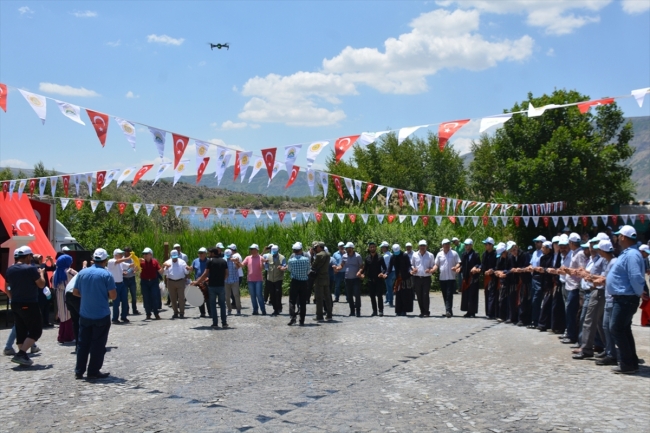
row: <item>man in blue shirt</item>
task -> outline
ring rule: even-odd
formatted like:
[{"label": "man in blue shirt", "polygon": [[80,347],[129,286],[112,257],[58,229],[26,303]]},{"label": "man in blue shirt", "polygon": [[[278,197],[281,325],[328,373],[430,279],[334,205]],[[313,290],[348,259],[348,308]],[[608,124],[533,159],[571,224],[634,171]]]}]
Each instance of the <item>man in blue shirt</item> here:
[{"label": "man in blue shirt", "polygon": [[633,374],[638,371],[639,361],[636,352],[635,343],[631,328],[632,318],[639,306],[639,301],[643,292],[645,267],[642,257],[636,246],[636,231],[632,226],[626,225],[614,234],[618,236],[618,243],[622,251],[616,262],[607,275],[606,284],[606,291],[613,297],[613,308],[610,320],[610,332],[618,349],[618,359],[619,365],[612,369],[613,373],[626,374]]},{"label": "man in blue shirt", "polygon": [[299,301],[300,315],[300,326],[304,325],[306,310],[306,302],[310,294],[308,282],[309,274],[311,267],[310,259],[303,254],[303,248],[301,242],[296,242],[292,248],[294,254],[288,261],[287,265],[291,276],[289,299],[291,321],[287,324],[290,326],[295,324],[297,315],[296,309],[296,305]]},{"label": "man in blue shirt", "polygon": [[[117,297],[116,286],[113,276],[106,268],[108,257],[106,250],[99,248],[93,254],[94,265],[79,272],[77,276],[73,294],[81,298],[79,325],[79,346],[77,352],[77,361],[75,369],[75,378],[80,380],[87,369],[87,380],[108,378],[109,373],[101,373],[101,369],[106,351],[106,344],[111,324],[108,302],[109,298],[113,300]],[[90,362],[87,361],[90,354]]]},{"label": "man in blue shirt", "polygon": [[[198,258],[194,259],[191,265],[193,272],[195,280],[202,276],[205,271],[208,262],[207,255],[207,250],[205,247],[201,247],[198,251]],[[209,297],[210,296],[206,297],[207,290],[204,289],[205,285],[198,286],[202,290],[206,302],[199,307],[200,317],[206,317],[206,310],[205,306],[209,301]],[[208,307],[208,313],[211,318],[211,312]]]},{"label": "man in blue shirt", "polygon": [[[341,287],[344,283],[344,273],[335,273],[334,278],[335,282],[334,283],[334,294],[335,298],[333,302],[339,302],[340,293],[341,291]],[[338,242],[338,251],[337,251],[331,255],[334,260],[336,266],[340,266],[342,258],[345,253],[344,244],[343,242]]]}]

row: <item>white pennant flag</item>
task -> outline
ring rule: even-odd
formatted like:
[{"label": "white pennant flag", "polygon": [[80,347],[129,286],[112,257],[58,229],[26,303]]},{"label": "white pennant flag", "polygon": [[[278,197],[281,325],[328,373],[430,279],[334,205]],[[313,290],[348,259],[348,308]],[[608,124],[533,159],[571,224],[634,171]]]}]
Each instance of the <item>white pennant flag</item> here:
[{"label": "white pennant flag", "polygon": [[529,216],[526,216],[522,217],[524,223],[524,227],[528,227],[530,219],[530,217]]},{"label": "white pennant flag", "polygon": [[82,179],[82,175],[81,174],[77,174],[75,175],[74,176],[74,181],[76,192],[76,193],[77,198],[80,194],[80,184]]},{"label": "white pennant flag", "polygon": [[114,201],[104,201],[105,208],[107,213],[109,212],[112,207],[112,206],[114,203]]},{"label": "white pennant flag", "polygon": [[94,213],[99,203],[99,200],[90,200],[90,203],[93,214]]},{"label": "white pennant flag", "polygon": [[428,212],[430,212],[433,199],[433,196],[427,193],[426,198],[428,208]]},{"label": "white pennant flag", "polygon": [[37,115],[42,121],[44,125],[46,118],[46,99],[44,96],[32,93],[19,89],[18,90],[23,96],[34,110]]},{"label": "white pennant flag", "polygon": [[315,161],[316,158],[319,154],[329,143],[328,141],[321,141],[317,142],[314,142],[310,144],[307,150],[307,156],[306,156],[308,163],[306,168],[310,168]]},{"label": "white pennant flag", "polygon": [[628,216],[629,215],[620,215],[620,217],[625,225],[626,223],[627,225]]},{"label": "white pennant flag", "polygon": [[287,172],[290,174],[297,158],[297,156],[300,151],[302,147],[302,143],[297,145],[293,145],[285,146],[285,167]]},{"label": "white pennant flag", "polygon": [[456,199],[451,199],[450,202],[451,202],[451,206],[447,206],[447,214],[449,214],[449,211],[451,207],[452,211],[456,211],[454,210],[456,209],[458,200]]},{"label": "white pennant flag", "polygon": [[232,209],[230,208],[229,207],[228,212],[229,217],[234,218],[236,214],[236,209]]},{"label": "white pennant flag", "polygon": [[464,221],[465,223],[466,217],[464,216],[459,216],[458,218],[461,226],[464,226]]},{"label": "white pennant flag", "polygon": [[198,207],[189,207],[190,215],[190,217],[195,217],[197,212]]},{"label": "white pennant flag", "polygon": [[493,226],[497,227],[498,225],[498,221],[499,217],[495,216],[493,216],[491,217],[493,224]]},{"label": "white pennant flag", "polygon": [[479,217],[477,216],[473,216],[471,217],[473,222],[473,223],[475,227],[478,225]]},{"label": "white pennant flag", "polygon": [[636,220],[636,214],[630,214],[629,217],[632,224],[630,225],[634,225]]},{"label": "white pennant flag", "polygon": [[372,197],[371,200],[375,198],[379,193],[381,191],[386,187],[382,185],[378,185],[375,192]]},{"label": "white pennant flag", "polygon": [[291,213],[290,211],[291,220],[294,221],[297,217],[298,213],[293,211]]},{"label": "white pennant flag", "polygon": [[550,217],[552,218],[553,223],[555,227],[558,227],[559,217],[555,216]]},{"label": "white pennant flag", "polygon": [[435,196],[435,212],[438,213],[440,201],[440,197],[439,196]]},{"label": "white pennant flag", "polygon": [[533,216],[532,219],[535,227],[537,227],[538,226],[539,218],[538,216]]},{"label": "white pennant flag", "polygon": [[66,210],[65,209],[70,201],[70,199],[68,198],[62,198],[60,199],[62,210]]},{"label": "white pennant flag", "polygon": [[166,136],[166,131],[160,130],[155,128],[149,127],[149,131],[151,132],[155,144],[161,159],[164,157],[164,152]]},{"label": "white pennant flag", "polygon": [[224,212],[223,209],[219,208],[216,208],[215,210],[218,218],[221,218],[222,217]]},{"label": "white pennant flag", "polygon": [[398,145],[399,145],[407,138],[413,133],[417,130],[423,127],[427,127],[430,125],[422,125],[418,126],[401,128],[398,133]]},{"label": "white pennant flag", "polygon": [[229,153],[225,155],[223,159],[218,166],[215,175],[216,176],[218,181],[219,186],[222,179],[226,169],[233,154]]},{"label": "white pennant flag", "polygon": [[240,152],[239,156],[240,176],[240,182],[244,182],[243,181],[246,175],[248,167],[250,166],[252,155],[252,151],[249,151],[245,152]]},{"label": "white pennant flag", "polygon": [[493,126],[499,125],[503,124],[512,118],[512,114],[505,114],[494,116],[486,117],[481,119],[479,133],[483,133],[486,130]]},{"label": "white pennant flag", "polygon": [[323,194],[325,198],[327,196],[328,188],[328,174],[324,172],[319,172],[320,174],[320,182],[323,189]]},{"label": "white pennant flag", "polygon": [[155,184],[159,179],[164,171],[172,165],[172,163],[170,162],[165,162],[161,163],[158,169],[156,176],[152,185],[156,185]]},{"label": "white pennant flag", "polygon": [[273,211],[268,211],[267,209],[266,213],[267,217],[272,220],[273,220]]},{"label": "white pennant flag", "polygon": [[261,210],[253,210],[253,212],[257,219],[259,219],[261,215]]},{"label": "white pennant flag", "polygon": [[368,221],[369,214],[361,214],[362,220],[363,220],[366,225]]},{"label": "white pennant flag", "polygon": [[417,211],[417,207],[416,203],[417,197],[416,193],[412,192],[406,191],[406,195],[410,206],[415,210]]},{"label": "white pennant flag", "polygon": [[417,215],[411,215],[412,225],[415,226],[419,218],[419,216]]},{"label": "white pennant flag", "polygon": [[311,213],[307,212],[304,212],[302,213],[303,219],[305,222],[309,221],[309,220]]},{"label": "white pennant flag", "polygon": [[502,223],[504,227],[507,226],[508,217],[507,216],[503,216],[501,217]]},{"label": "white pennant flag", "polygon": [[435,220],[439,226],[442,224],[442,216],[434,216]]},{"label": "white pennant flag", "polygon": [[132,206],[133,204],[134,213],[137,215],[139,212],[141,208],[142,204],[140,203],[133,203]]},{"label": "white pennant flag", "polygon": [[595,225],[595,228],[598,224],[598,217],[596,216],[591,216],[592,222],[594,227]]},{"label": "white pennant flag", "polygon": [[341,223],[343,223],[345,218],[345,214],[343,213],[337,213],[337,217],[338,217]]},{"label": "white pennant flag", "polygon": [[355,194],[353,186],[352,180],[348,178],[343,178],[344,180],[344,182],[353,200],[355,199]]},{"label": "white pennant flag", "polygon": [[391,197],[393,190],[394,192],[394,188],[390,187],[387,188],[386,201],[386,207],[388,207],[389,203],[390,195]]},{"label": "white pennant flag", "polygon": [[309,168],[308,170],[307,168],[307,175],[308,185],[310,189],[310,192],[312,196],[314,195],[315,177],[315,172],[313,169]]},{"label": "white pennant flag", "polygon": [[175,170],[174,177],[173,185],[174,187],[182,175],[186,167],[189,163],[189,159],[180,160]]},{"label": "white pennant flag", "polygon": [[576,227],[577,227],[579,218],[578,216],[572,216],[571,218],[573,222],[573,226]]},{"label": "white pennant flag", "polygon": [[360,145],[361,146],[366,146],[374,142],[382,135],[390,131],[381,131],[379,132],[365,132],[361,134],[356,143]]},{"label": "white pennant flag", "polygon": [[81,120],[80,115],[80,107],[63,101],[55,100],[60,110],[63,115],[80,124],[85,126],[85,123]]},{"label": "white pennant flag", "polygon": [[385,216],[384,214],[377,214],[376,216],[379,223],[382,224],[384,220]]},{"label": "white pennant flag", "polygon": [[360,202],[362,201],[361,190],[362,182],[359,180],[354,180],[354,186],[355,192],[357,197]]},{"label": "white pennant flag", "polygon": [[631,93],[634,98],[635,98],[637,103],[638,103],[639,107],[642,107],[644,100],[645,95],[649,92],[650,92],[650,87],[646,88],[645,88],[634,90]]},{"label": "white pennant flag", "polygon": [[569,222],[570,217],[568,216],[563,216],[562,218],[564,226],[568,228]]},{"label": "white pennant flag", "polygon": [[155,206],[155,204],[145,204],[145,208],[148,216],[150,216],[151,213]]},{"label": "white pennant flag", "polygon": [[115,117],[115,122],[119,125],[131,147],[135,152],[136,142],[136,130],[135,125],[127,120]]},{"label": "white pennant flag", "polygon": [[249,178],[249,184],[255,176],[261,169],[265,167],[264,159],[261,157],[257,157],[254,162],[253,165],[253,169]]},{"label": "white pennant flag", "polygon": [[51,196],[54,197],[56,196],[56,191],[58,180],[58,176],[51,176],[50,178]]},{"label": "white pennant flag", "polygon": [[45,189],[47,184],[47,178],[39,178],[39,197],[41,198],[43,197],[45,193]]},{"label": "white pennant flag", "polygon": [[332,213],[326,213],[326,217],[327,217],[330,223],[332,222],[334,214]]},{"label": "white pennant flag", "polygon": [[11,201],[13,198],[13,193],[15,189],[16,184],[16,180],[11,180],[9,186],[9,196]]},{"label": "white pennant flag", "polygon": [[92,172],[90,173],[86,173],[85,175],[85,179],[87,184],[89,195],[92,196],[93,192],[93,174]]},{"label": "white pennant flag", "polygon": [[528,117],[536,117],[540,116],[548,109],[557,108],[561,106],[554,104],[549,104],[542,107],[536,108],[529,101],[528,113]]},{"label": "white pennant flag", "polygon": [[601,215],[600,217],[603,222],[603,223],[606,227],[608,223],[608,215]]},{"label": "white pennant flag", "polygon": [[132,166],[134,167],[129,167],[123,170],[117,181],[117,187],[119,188],[121,184],[125,181],[128,176],[135,172],[137,167]]},{"label": "white pennant flag", "polygon": [[407,217],[407,215],[399,215],[398,217],[400,224],[404,222]]},{"label": "white pennant flag", "polygon": [[269,187],[271,182],[276,176],[279,172],[280,171],[284,170],[284,168],[281,163],[276,161],[274,164],[272,171],[271,177],[268,180],[267,187]]},{"label": "white pennant flag", "polygon": [[115,177],[120,171],[119,169],[112,169],[114,170],[110,170],[106,176],[102,190],[109,186]]},{"label": "white pennant flag", "polygon": [[179,206],[178,205],[174,206],[174,209],[176,217],[179,218],[181,214],[183,206]]}]

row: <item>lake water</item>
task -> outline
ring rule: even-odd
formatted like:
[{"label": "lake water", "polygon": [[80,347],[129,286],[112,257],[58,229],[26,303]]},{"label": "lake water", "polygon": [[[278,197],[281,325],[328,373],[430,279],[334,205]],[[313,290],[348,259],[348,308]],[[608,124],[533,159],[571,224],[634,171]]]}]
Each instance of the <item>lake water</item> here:
[{"label": "lake water", "polygon": [[[190,224],[193,228],[206,229],[211,227],[216,224],[223,224],[246,228],[251,228],[257,225],[261,225],[265,226],[273,224],[282,224],[284,226],[288,226],[295,223],[300,223],[304,222],[302,212],[298,214],[293,222],[289,213],[287,213],[282,223],[280,223],[277,212],[273,214],[273,219],[270,219],[264,211],[258,219],[252,211],[246,218],[239,213],[233,217],[225,214],[220,217],[216,215],[208,215],[207,219],[200,214],[193,216],[183,216]],[[308,218],[312,221],[314,217],[312,213]]]}]

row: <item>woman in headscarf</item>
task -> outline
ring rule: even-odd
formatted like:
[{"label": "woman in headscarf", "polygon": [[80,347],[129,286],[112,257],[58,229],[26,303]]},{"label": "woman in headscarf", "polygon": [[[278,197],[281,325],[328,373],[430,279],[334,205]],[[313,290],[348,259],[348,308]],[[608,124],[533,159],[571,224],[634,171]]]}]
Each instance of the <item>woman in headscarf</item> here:
[{"label": "woman in headscarf", "polygon": [[57,339],[59,343],[63,343],[75,341],[75,337],[73,329],[73,325],[71,316],[66,306],[65,292],[68,282],[78,273],[70,267],[73,261],[72,257],[64,254],[59,257],[56,261],[56,269],[53,276],[53,287],[55,290],[57,301],[57,306],[58,316],[60,321],[58,337]]},{"label": "woman in headscarf", "polygon": [[403,252],[398,244],[394,244],[392,247],[393,254],[391,258],[384,278],[394,270],[397,277],[394,284],[395,302],[395,312],[397,316],[406,316],[406,313],[413,312],[413,289],[411,277],[411,262],[408,255]]}]

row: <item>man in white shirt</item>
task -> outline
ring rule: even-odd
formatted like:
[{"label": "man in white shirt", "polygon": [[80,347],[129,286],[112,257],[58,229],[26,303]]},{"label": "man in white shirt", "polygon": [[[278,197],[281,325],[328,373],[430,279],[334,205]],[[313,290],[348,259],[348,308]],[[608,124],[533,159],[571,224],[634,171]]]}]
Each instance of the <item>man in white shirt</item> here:
[{"label": "man in white shirt", "polygon": [[576,233],[569,234],[569,246],[572,252],[569,267],[563,265],[559,270],[565,273],[565,290],[567,291],[566,306],[566,332],[567,336],[562,341],[562,343],[569,344],[575,344],[578,339],[578,331],[580,292],[579,290],[582,279],[578,270],[586,267],[587,262],[587,258],[581,248],[582,238]]},{"label": "man in white shirt", "polygon": [[440,271],[439,279],[445,305],[446,312],[443,316],[450,318],[453,314],[452,310],[453,306],[453,295],[456,289],[455,285],[456,281],[456,274],[453,270],[456,265],[460,263],[460,258],[457,253],[457,252],[451,249],[449,239],[442,239],[442,250],[436,255],[432,272],[433,273]]},{"label": "man in white shirt", "polygon": [[170,252],[170,259],[163,263],[163,273],[166,278],[166,280],[172,307],[174,312],[172,319],[178,318],[180,312],[180,319],[184,318],[186,277],[189,273],[190,269],[185,261],[179,257],[180,253],[175,249]]},{"label": "man in white shirt", "polygon": [[124,251],[120,249],[115,249],[113,253],[113,258],[109,260],[106,267],[113,277],[115,281],[117,296],[113,301],[113,311],[112,324],[120,324],[118,317],[120,317],[120,313],[119,309],[121,303],[122,307],[121,318],[123,323],[130,323],[127,318],[128,312],[128,292],[123,280],[123,269],[121,264],[130,259],[124,256]]},{"label": "man in white shirt", "polygon": [[419,317],[430,317],[430,301],[431,275],[433,271],[435,256],[427,250],[427,243],[425,239],[418,242],[418,251],[413,253],[411,260],[414,290],[417,296],[418,304],[421,312]]}]

